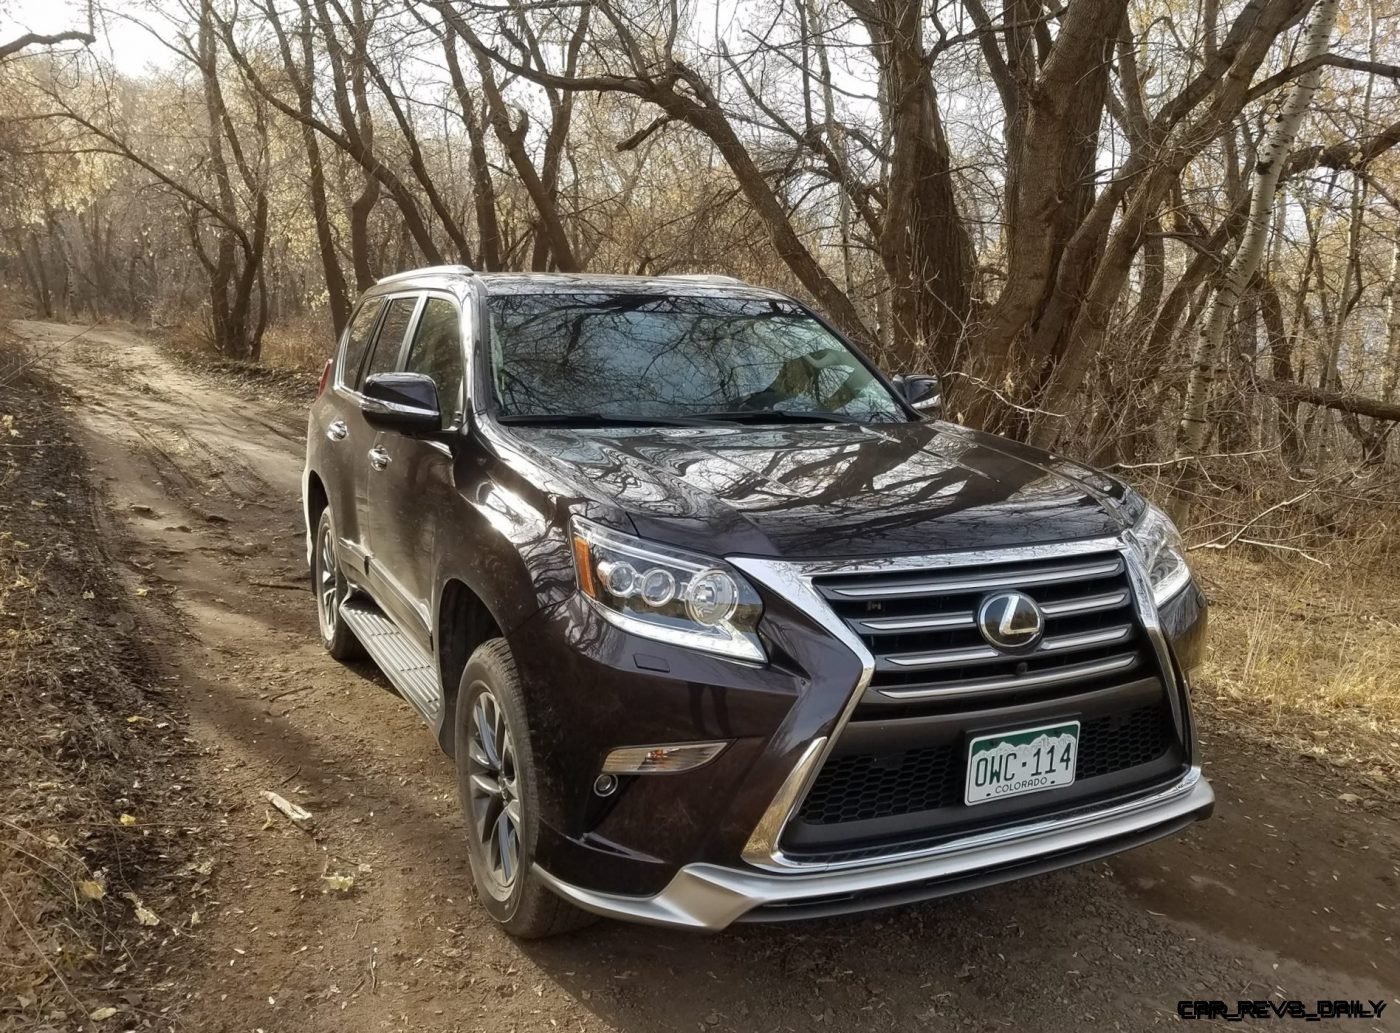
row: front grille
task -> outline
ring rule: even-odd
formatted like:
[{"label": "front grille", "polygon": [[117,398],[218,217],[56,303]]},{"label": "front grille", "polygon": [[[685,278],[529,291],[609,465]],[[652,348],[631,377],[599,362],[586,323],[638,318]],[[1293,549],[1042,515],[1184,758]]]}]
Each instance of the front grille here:
[{"label": "front grille", "polygon": [[[899,751],[838,755],[827,761],[800,809],[796,820],[809,825],[828,825],[899,816],[963,804],[967,748],[962,741]],[[1084,721],[1081,726],[1075,781],[1079,782],[1140,766],[1162,758],[1175,744],[1171,714],[1163,702]]]},{"label": "front grille", "polygon": [[[1040,698],[1138,677],[1149,663],[1150,649],[1136,618],[1130,581],[1121,554],[1112,551],[1081,556],[984,564],[973,568],[940,568],[911,572],[829,576],[817,579],[816,588],[876,657],[876,664],[867,699],[892,704],[1017,694]],[[977,610],[989,592],[1010,588],[1026,593],[1040,606],[1045,618],[1045,633],[1034,651],[1012,655],[987,644],[977,628]]]},{"label": "front grille", "polygon": [[[1178,776],[1189,755],[1170,688],[1170,672],[1161,669],[1152,640],[1138,617],[1133,586],[1124,556],[1114,549],[1080,555],[988,561],[972,566],[821,575],[812,583],[876,659],[872,679],[780,839],[786,855],[812,863],[866,859],[947,842],[958,837],[1132,797]],[[1081,722],[1075,782],[1069,786],[967,806],[964,802],[968,741],[979,734],[1069,721]],[[990,592],[1017,590],[1033,598],[1045,617],[1043,636],[1032,650],[1011,653],[992,647],[979,631],[977,613]]]}]

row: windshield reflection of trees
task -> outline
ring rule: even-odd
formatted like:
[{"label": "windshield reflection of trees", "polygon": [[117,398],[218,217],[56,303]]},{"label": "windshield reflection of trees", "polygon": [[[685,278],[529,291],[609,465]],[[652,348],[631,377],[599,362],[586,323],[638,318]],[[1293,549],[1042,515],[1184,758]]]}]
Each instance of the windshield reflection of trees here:
[{"label": "windshield reflection of trees", "polygon": [[862,362],[820,324],[794,304],[778,301],[620,293],[504,295],[491,298],[493,372],[502,412],[511,415],[587,413],[662,418],[712,411],[786,409],[796,411],[833,411],[868,420],[901,420],[902,410]]}]

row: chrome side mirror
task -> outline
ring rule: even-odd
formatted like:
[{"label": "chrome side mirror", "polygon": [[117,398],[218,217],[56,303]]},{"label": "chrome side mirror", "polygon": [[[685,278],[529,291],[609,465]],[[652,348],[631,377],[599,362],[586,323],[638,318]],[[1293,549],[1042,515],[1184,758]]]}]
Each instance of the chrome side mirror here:
[{"label": "chrome side mirror", "polygon": [[940,415],[942,407],[942,397],[941,386],[938,376],[911,374],[897,376],[895,380],[906,401],[912,408],[929,415]]},{"label": "chrome side mirror", "polygon": [[361,390],[363,397],[361,408],[367,423],[380,428],[395,430],[408,435],[432,434],[442,429],[442,418],[436,385],[430,377],[422,374],[396,372],[371,375],[365,382]]}]

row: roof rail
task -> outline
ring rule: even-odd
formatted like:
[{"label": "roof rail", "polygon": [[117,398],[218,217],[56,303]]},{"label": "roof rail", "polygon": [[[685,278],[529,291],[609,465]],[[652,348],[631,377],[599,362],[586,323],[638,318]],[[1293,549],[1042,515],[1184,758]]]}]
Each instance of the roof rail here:
[{"label": "roof rail", "polygon": [[443,264],[401,271],[380,278],[376,281],[376,285],[395,282],[430,275],[445,275],[470,276],[475,274],[475,270],[465,264]]},{"label": "roof rail", "polygon": [[663,274],[659,279],[699,282],[709,282],[733,284],[744,284],[744,281],[736,277],[724,274],[699,274],[685,273],[683,274]]}]

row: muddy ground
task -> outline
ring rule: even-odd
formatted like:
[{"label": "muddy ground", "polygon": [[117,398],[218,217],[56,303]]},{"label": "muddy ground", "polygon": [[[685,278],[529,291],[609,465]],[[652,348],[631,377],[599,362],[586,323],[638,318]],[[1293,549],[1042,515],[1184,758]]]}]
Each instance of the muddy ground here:
[{"label": "muddy ground", "polygon": [[[113,516],[106,552],[138,595],[141,636],[189,711],[195,782],[209,812],[201,854],[214,861],[207,898],[171,993],[182,1030],[309,1033],[374,1031],[695,1030],[1149,1029],[1175,1023],[1178,999],[1385,999],[1393,1003],[1382,1019],[1342,1023],[1346,1029],[1400,1029],[1400,806],[1377,786],[1348,783],[1347,774],[1269,746],[1267,730],[1202,714],[1204,753],[1220,801],[1215,818],[1176,838],[1115,859],[965,897],[872,915],[781,927],[746,927],[710,938],[603,922],[567,939],[521,946],[497,931],[475,904],[459,830],[451,769],[412,710],[370,666],[343,667],[321,652],[305,576],[298,494],[304,432],[303,408],[179,365],[134,334],[23,322],[15,328],[42,357],[40,368],[66,392],[94,488]],[[309,828],[293,827],[259,795],[272,789],[313,812]],[[350,891],[335,889],[335,875],[354,877]]]}]

